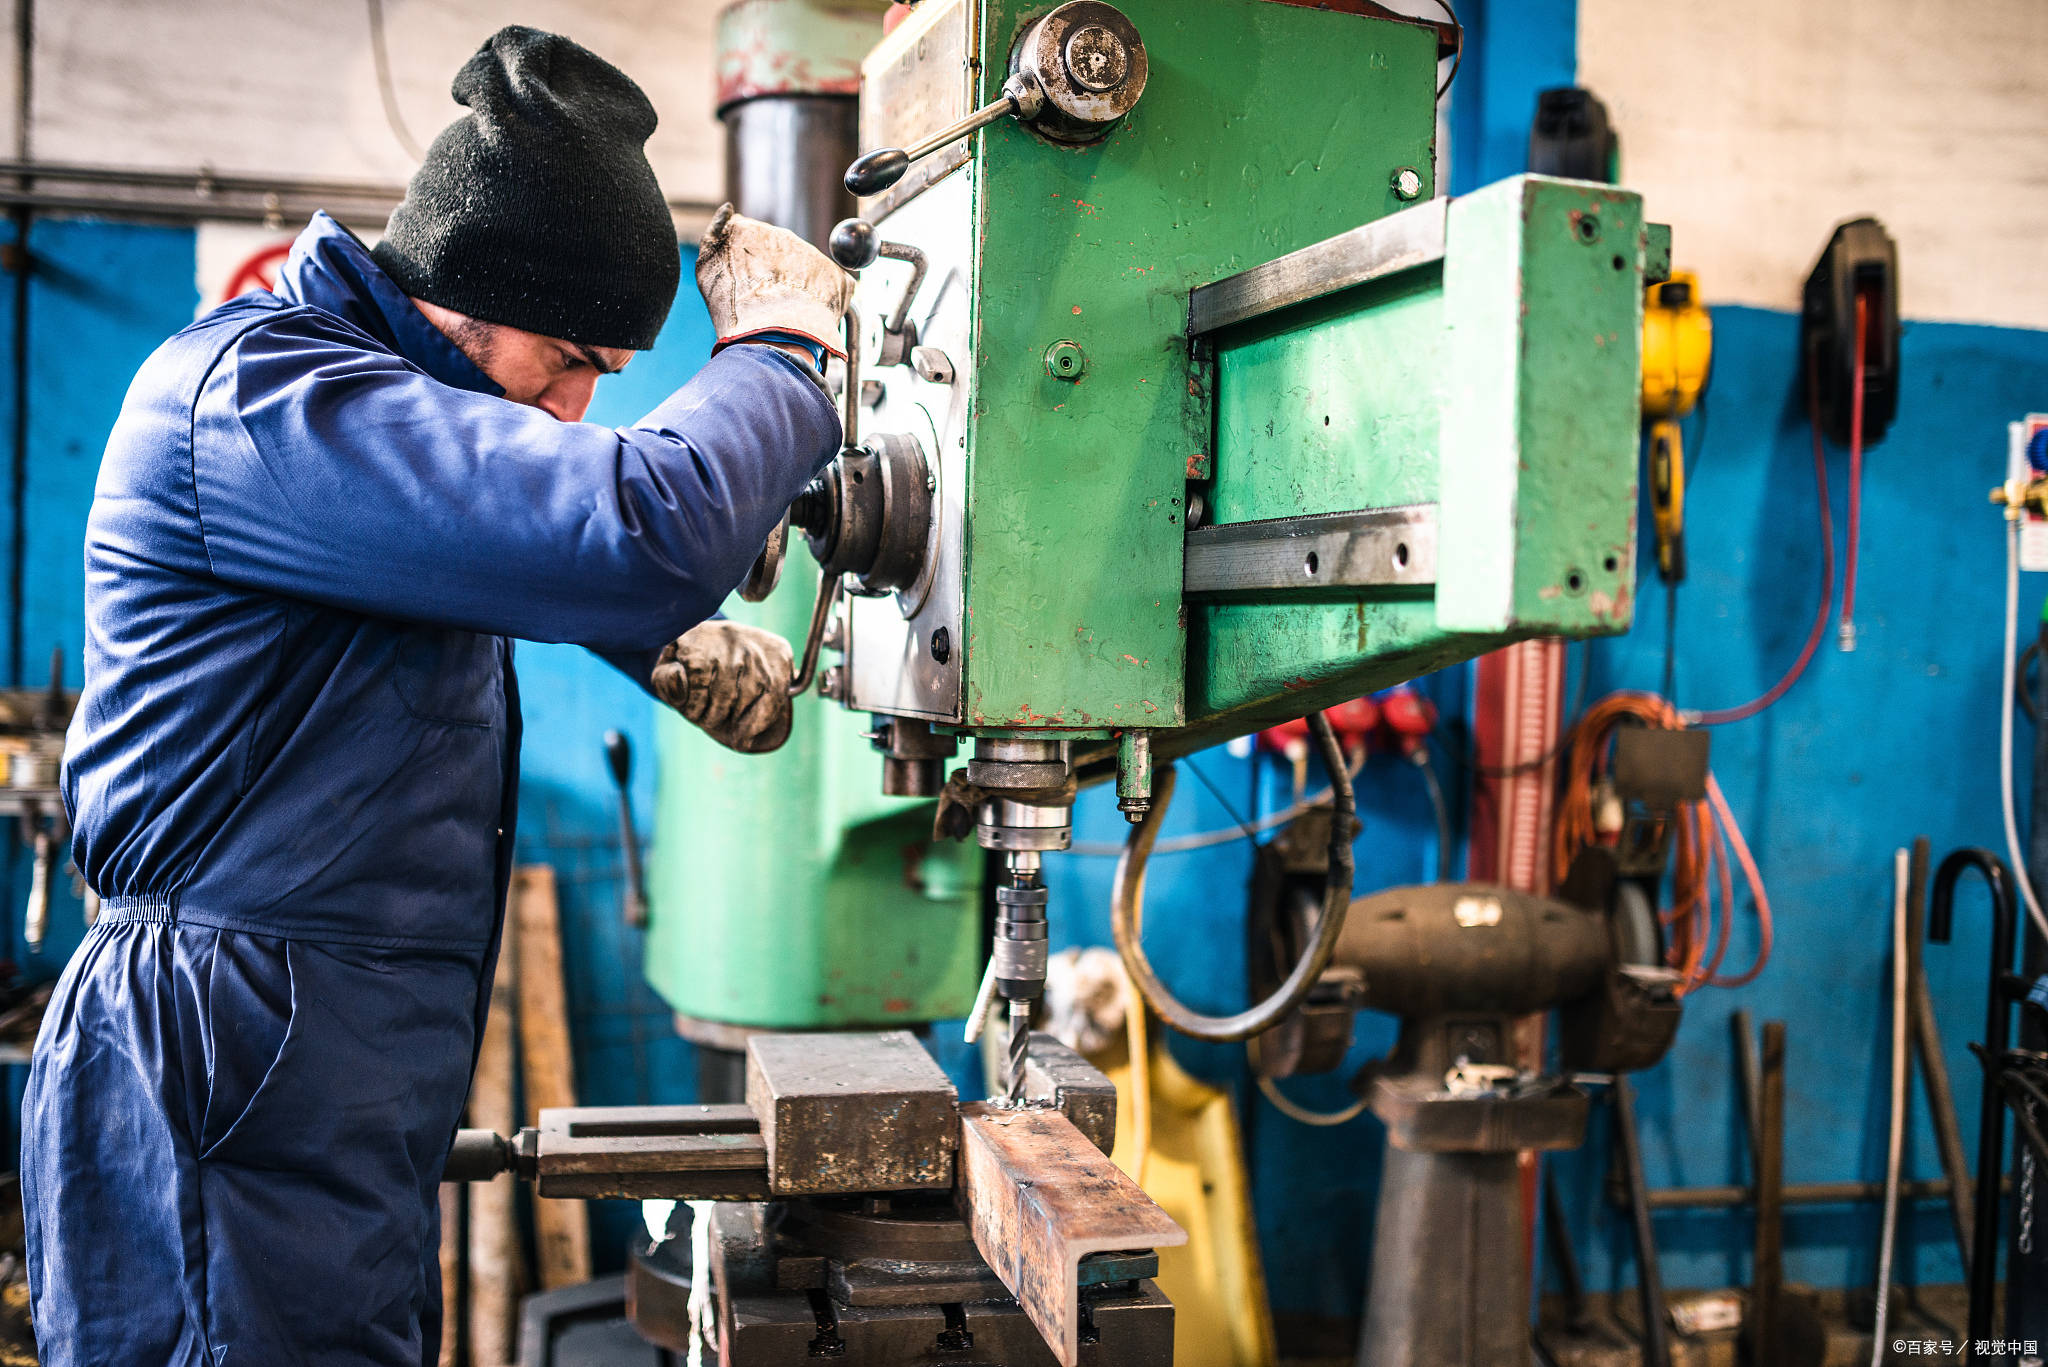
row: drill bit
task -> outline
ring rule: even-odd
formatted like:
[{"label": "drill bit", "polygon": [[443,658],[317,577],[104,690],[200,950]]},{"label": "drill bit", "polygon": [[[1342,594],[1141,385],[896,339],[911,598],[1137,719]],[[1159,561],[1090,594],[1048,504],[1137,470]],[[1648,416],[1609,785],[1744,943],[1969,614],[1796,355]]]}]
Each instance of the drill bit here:
[{"label": "drill bit", "polygon": [[996,889],[997,919],[992,950],[992,970],[996,990],[1008,1003],[1009,1033],[1008,1043],[1007,1094],[1010,1104],[1022,1104],[1025,1060],[1028,1050],[1030,1005],[1044,993],[1047,967],[1047,891],[1041,879],[1037,851],[1010,852],[1006,880]]},{"label": "drill bit", "polygon": [[1007,1096],[1011,1105],[1020,1105],[1023,1101],[1025,1067],[1028,1049],[1030,1003],[1023,998],[1011,998],[1009,1002],[1009,1023]]}]

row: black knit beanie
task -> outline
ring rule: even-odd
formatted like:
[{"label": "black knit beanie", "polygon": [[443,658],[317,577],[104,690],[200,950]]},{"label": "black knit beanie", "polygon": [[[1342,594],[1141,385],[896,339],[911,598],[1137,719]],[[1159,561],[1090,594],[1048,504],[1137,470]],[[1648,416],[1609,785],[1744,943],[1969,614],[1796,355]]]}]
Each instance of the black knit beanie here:
[{"label": "black knit beanie", "polygon": [[372,256],[407,294],[476,318],[590,346],[643,350],[651,348],[674,299],[680,276],[678,241],[667,204],[642,148],[658,119],[643,91],[621,71],[567,38],[526,27],[508,26],[492,36],[456,75],[450,93],[469,110],[436,137]]}]

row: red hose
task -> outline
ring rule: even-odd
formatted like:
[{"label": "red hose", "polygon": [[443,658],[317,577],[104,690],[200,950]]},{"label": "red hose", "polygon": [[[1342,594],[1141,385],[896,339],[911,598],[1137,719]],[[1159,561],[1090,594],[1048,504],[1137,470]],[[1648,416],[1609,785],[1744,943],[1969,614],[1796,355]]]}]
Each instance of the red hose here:
[{"label": "red hose", "polygon": [[1853,648],[1855,591],[1857,579],[1863,445],[1863,422],[1865,399],[1865,357],[1868,315],[1868,299],[1865,290],[1859,289],[1855,301],[1855,357],[1852,372],[1852,393],[1845,563],[1840,633],[1844,650]]},{"label": "red hose", "polygon": [[[1694,725],[1721,725],[1748,719],[1775,703],[1790,689],[1810,662],[1825,631],[1833,596],[1834,562],[1833,530],[1815,370],[1817,362],[1809,355],[1806,384],[1818,502],[1823,565],[1819,603],[1809,634],[1800,652],[1788,670],[1766,693],[1740,706],[1685,714],[1687,722]],[[1859,436],[1861,403],[1857,404]],[[1861,367],[1857,367],[1859,393]]]}]

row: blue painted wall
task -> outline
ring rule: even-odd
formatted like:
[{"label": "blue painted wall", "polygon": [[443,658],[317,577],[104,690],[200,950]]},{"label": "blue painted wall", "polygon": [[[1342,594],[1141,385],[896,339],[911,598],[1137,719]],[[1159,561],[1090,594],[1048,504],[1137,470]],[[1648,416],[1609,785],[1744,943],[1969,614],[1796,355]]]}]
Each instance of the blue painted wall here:
[{"label": "blue painted wall", "polygon": [[[1924,833],[1939,855],[1963,843],[2002,847],[1996,776],[2005,531],[1983,492],[2003,478],[2008,420],[2048,406],[2048,332],[1909,323],[1902,346],[1903,388],[1896,425],[1866,460],[1856,652],[1838,652],[1831,628],[1804,679],[1770,712],[1714,732],[1713,765],[1758,856],[1776,914],[1778,944],[1766,975],[1747,988],[1698,994],[1670,1060],[1639,1080],[1646,1154],[1653,1183],[1693,1185],[1745,1181],[1727,1014],[1736,1007],[1789,1022],[1787,1181],[1874,1179],[1882,1174],[1888,1060],[1886,1015],[1892,851]],[[1796,654],[1815,612],[1820,560],[1810,439],[1797,383],[1797,318],[1774,311],[1718,309],[1708,431],[1697,452],[1688,510],[1691,576],[1678,597],[1676,675],[1680,706],[1718,708],[1767,689]],[[1956,943],[1929,949],[1928,965],[1962,1105],[1966,1142],[1974,1147],[1976,1068],[1964,1045],[1981,1027],[1988,946],[1980,894],[1960,900]],[[1787,1275],[1821,1285],[1865,1284],[1875,1275],[1876,1207],[1798,1212],[1787,1223]],[[1659,1220],[1667,1279],[1679,1286],[1745,1282],[1750,1227],[1742,1218],[1673,1215]],[[1590,1235],[1595,1280],[1633,1281],[1622,1225],[1600,1207],[1604,1143],[1566,1161],[1575,1229]],[[1659,686],[1664,605],[1652,579],[1636,632],[1594,650],[1594,689]],[[1928,1204],[1909,1225],[1901,1276],[1921,1283],[1961,1278],[1944,1212]],[[1916,1094],[1908,1176],[1939,1176],[1922,1099]],[[1745,907],[1729,962],[1744,965],[1754,948],[1754,921]],[[2041,604],[2041,584],[2023,580],[2022,631],[2030,634]],[[1830,452],[1838,539],[1847,459]]]}]

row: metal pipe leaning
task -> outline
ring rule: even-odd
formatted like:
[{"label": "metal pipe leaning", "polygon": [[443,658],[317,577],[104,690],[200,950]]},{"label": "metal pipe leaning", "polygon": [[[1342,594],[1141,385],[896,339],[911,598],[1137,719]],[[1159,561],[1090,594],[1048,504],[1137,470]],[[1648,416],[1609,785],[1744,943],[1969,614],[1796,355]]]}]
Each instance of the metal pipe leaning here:
[{"label": "metal pipe leaning", "polygon": [[2006,865],[1988,850],[1971,846],[1951,852],[1938,867],[1933,884],[1927,934],[1930,941],[1946,944],[1952,936],[1954,887],[1965,870],[1975,869],[1985,878],[1994,903],[1983,1064],[1985,1072],[1980,1109],[1979,1147],[1972,1252],[1968,1262],[1969,1300],[1967,1335],[1971,1342],[1991,1337],[1997,1270],[2004,1105],[1998,1074],[2010,1038],[2010,1006],[2003,979],[2011,972],[2018,931],[2018,903],[2012,876]]}]

